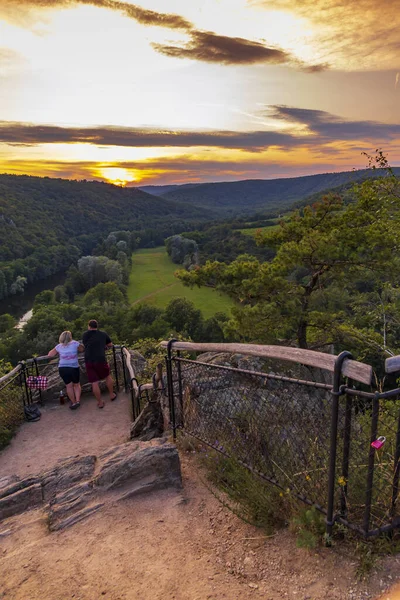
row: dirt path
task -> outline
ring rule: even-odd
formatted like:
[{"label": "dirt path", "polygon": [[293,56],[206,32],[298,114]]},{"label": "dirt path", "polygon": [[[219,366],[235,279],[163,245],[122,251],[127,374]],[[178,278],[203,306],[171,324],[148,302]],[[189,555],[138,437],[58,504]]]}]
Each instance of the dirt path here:
[{"label": "dirt path", "polygon": [[359,584],[354,579],[355,555],[344,547],[310,552],[296,548],[293,536],[286,531],[267,538],[258,530],[242,522],[220,504],[201,481],[192,456],[184,455],[182,459],[184,486],[183,493],[167,491],[135,499],[119,501],[88,519],[63,532],[49,533],[42,512],[34,511],[2,523],[0,527],[0,598],[6,600],[98,600],[102,598],[109,600],[247,600],[259,598],[266,600],[365,600],[376,598],[390,581],[394,582],[399,572],[400,560],[392,557],[381,564],[368,583]]},{"label": "dirt path", "polygon": [[166,290],[167,289],[176,285],[176,283],[173,283],[158,289],[151,293],[146,295],[135,301],[130,305],[132,306],[141,303],[146,300]]},{"label": "dirt path", "polygon": [[127,395],[121,392],[115,402],[109,402],[108,397],[104,393],[105,409],[98,410],[94,397],[87,395],[82,395],[81,406],[77,411],[70,411],[68,405],[49,404],[41,408],[42,416],[40,421],[33,423],[24,423],[8,447],[0,453],[0,476],[15,475],[24,477],[50,469],[59,459],[79,454],[97,454],[103,449],[128,441],[129,427],[131,422],[130,399]]}]

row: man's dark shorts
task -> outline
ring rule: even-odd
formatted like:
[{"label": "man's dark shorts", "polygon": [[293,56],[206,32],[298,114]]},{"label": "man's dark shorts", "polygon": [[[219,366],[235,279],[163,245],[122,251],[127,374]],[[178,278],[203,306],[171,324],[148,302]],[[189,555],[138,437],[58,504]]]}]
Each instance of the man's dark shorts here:
[{"label": "man's dark shorts", "polygon": [[79,367],[75,368],[76,367],[60,367],[59,370],[59,374],[62,379],[66,385],[70,384],[71,383],[78,384],[80,380],[80,371]]},{"label": "man's dark shorts", "polygon": [[110,370],[109,366],[107,362],[103,363],[104,362],[86,362],[86,370],[89,383],[94,383],[106,379],[110,374]]}]

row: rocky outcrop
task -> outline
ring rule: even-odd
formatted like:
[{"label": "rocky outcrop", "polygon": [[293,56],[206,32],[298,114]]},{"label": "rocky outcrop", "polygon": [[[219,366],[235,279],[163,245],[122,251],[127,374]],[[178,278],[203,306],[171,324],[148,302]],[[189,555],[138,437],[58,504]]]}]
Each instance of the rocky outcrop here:
[{"label": "rocky outcrop", "polygon": [[15,477],[0,479],[0,521],[8,517],[19,514],[37,506],[44,506],[48,512],[50,530],[56,530],[68,527],[99,510],[106,503],[127,498],[137,494],[148,493],[161,488],[170,488],[181,489],[181,477],[179,457],[175,446],[162,438],[149,443],[139,442],[130,442],[112,448],[98,457],[93,456],[71,457],[58,463],[54,468],[38,476],[19,480]]},{"label": "rocky outcrop", "polygon": [[148,441],[162,436],[164,431],[164,418],[160,399],[155,400],[157,401],[150,402],[146,405],[131,427],[131,439],[136,439],[144,441]]}]

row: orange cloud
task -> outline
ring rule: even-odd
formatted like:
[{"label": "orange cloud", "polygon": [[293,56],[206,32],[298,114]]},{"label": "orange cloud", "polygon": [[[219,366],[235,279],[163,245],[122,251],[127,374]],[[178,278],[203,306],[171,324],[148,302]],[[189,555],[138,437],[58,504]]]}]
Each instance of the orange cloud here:
[{"label": "orange cloud", "polygon": [[400,22],[399,4],[397,0],[386,0],[383,4],[372,0],[248,0],[249,6],[260,7],[270,10],[282,9],[300,16],[311,22],[316,29],[320,54],[319,58],[342,69],[362,70],[367,69],[386,69],[391,70],[400,67],[400,38],[399,34]]}]

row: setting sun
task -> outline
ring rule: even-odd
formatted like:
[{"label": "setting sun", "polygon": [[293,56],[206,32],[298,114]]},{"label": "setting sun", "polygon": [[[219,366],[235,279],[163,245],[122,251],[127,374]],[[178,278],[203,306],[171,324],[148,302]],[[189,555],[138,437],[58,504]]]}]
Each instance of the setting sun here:
[{"label": "setting sun", "polygon": [[136,178],[131,172],[124,168],[114,167],[108,167],[100,169],[100,173],[103,178],[108,182],[112,184],[121,186],[123,187],[132,182],[136,180]]}]

